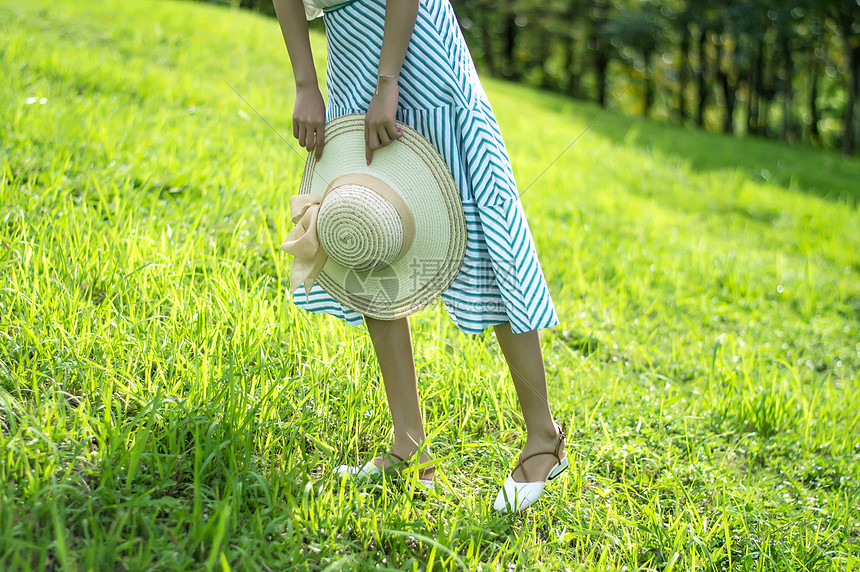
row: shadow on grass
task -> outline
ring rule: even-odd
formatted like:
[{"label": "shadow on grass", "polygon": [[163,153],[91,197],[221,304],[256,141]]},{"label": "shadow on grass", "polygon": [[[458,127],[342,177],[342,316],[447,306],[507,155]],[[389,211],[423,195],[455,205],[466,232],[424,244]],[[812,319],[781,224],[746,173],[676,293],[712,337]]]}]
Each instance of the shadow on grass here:
[{"label": "shadow on grass", "polygon": [[[616,143],[633,146],[665,156],[677,156],[696,172],[741,171],[752,181],[772,183],[791,191],[818,196],[831,201],[856,207],[860,206],[860,157],[844,158],[835,150],[818,149],[806,144],[791,145],[755,137],[733,136],[720,133],[713,133],[628,115],[613,108],[589,128],[589,132]],[[548,110],[579,117],[587,126],[602,110],[593,103],[573,100],[558,94],[543,92],[505,82],[482,78],[496,91],[524,98]]]}]

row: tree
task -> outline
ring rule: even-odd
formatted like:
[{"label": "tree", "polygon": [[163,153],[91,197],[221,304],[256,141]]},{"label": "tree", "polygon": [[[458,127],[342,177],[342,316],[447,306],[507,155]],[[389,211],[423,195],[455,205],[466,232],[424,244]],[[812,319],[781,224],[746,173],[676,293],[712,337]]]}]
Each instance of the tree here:
[{"label": "tree", "polygon": [[654,84],[652,76],[652,58],[661,46],[666,20],[661,14],[659,7],[649,1],[639,3],[639,10],[626,10],[621,12],[602,26],[603,31],[625,62],[634,70],[641,71],[645,85],[643,107],[643,114],[650,117],[654,101]]},{"label": "tree", "polygon": [[860,92],[860,0],[820,0],[820,6],[824,13],[834,21],[843,44],[846,70],[846,101],[843,118],[842,153],[849,156],[860,148],[860,110],[857,109]]},{"label": "tree", "polygon": [[605,109],[607,102],[607,70],[610,59],[610,47],[602,28],[609,18],[611,6],[607,0],[589,0],[590,7],[589,14],[589,27],[587,47],[591,55],[597,89],[597,95],[596,100],[601,107]]}]

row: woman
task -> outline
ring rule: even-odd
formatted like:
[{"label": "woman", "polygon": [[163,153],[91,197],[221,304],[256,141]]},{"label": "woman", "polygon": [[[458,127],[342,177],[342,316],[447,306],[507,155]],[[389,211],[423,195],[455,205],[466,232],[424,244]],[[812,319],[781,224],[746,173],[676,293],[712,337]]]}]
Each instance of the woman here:
[{"label": "woman", "polygon": [[[554,422],[547,399],[546,381],[538,329],[559,324],[524,214],[502,137],[449,0],[273,0],[294,72],[297,92],[293,116],[293,135],[319,162],[324,154],[326,122],[347,113],[365,113],[365,151],[368,166],[372,164],[373,152],[401,136],[395,120],[402,121],[425,136],[445,158],[460,191],[467,224],[467,249],[462,269],[442,297],[450,316],[463,332],[477,334],[493,326],[511,373],[526,424],[527,438],[516,466],[497,495],[493,508],[500,511],[521,510],[541,497],[545,482],[568,468],[563,429]],[[355,326],[366,324],[380,365],[394,427],[394,441],[388,455],[381,455],[361,467],[340,467],[341,472],[364,477],[399,468],[415,456],[422,465],[430,464],[421,414],[408,319],[383,321],[364,316],[336,302],[316,282],[305,297],[304,285],[295,292],[293,303],[309,311],[332,314]],[[307,20],[323,15],[327,39],[327,76],[328,108],[320,92],[310,46]],[[434,467],[426,466],[420,475],[423,483],[433,483]]]}]

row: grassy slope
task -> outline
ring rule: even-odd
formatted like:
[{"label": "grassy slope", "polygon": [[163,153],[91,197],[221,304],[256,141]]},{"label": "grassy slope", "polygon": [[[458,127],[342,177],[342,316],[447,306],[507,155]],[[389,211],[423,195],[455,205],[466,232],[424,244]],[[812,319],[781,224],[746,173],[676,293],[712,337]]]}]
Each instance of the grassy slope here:
[{"label": "grassy slope", "polygon": [[[425,500],[387,487],[366,491],[342,486],[325,475],[335,465],[364,459],[385,440],[390,423],[372,347],[364,331],[294,309],[285,296],[288,259],[275,249],[288,229],[287,200],[300,179],[304,153],[291,151],[230,89],[229,82],[290,142],[293,88],[287,56],[276,23],[247,14],[187,3],[1,1],[0,9],[0,436],[0,568],[163,569],[348,566],[530,568],[839,569],[858,555],[860,308],[860,162],[814,151],[706,135],[608,113],[540,178],[529,185],[598,113],[595,107],[488,79],[483,80],[507,143],[537,246],[563,325],[542,333],[553,407],[572,427],[568,451],[576,463],[525,516],[498,518],[488,506],[521,444],[522,425],[515,396],[493,335],[463,336],[438,304],[411,318],[426,421],[433,434],[443,495]],[[324,78],[325,37],[312,36],[320,78]]]}]

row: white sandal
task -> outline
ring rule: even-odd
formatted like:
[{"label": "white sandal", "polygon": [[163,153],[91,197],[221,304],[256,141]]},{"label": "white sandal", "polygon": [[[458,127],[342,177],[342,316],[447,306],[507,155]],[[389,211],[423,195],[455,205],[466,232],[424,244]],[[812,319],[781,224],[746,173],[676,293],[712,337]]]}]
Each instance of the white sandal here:
[{"label": "white sandal", "polygon": [[[555,478],[569,467],[568,456],[560,457],[559,452],[565,437],[566,422],[561,426],[558,443],[554,451],[537,452],[519,460],[513,471],[509,474],[494,503],[493,508],[497,511],[504,513],[512,509],[512,512],[518,512],[535,503],[542,495],[546,482]],[[519,482],[514,480],[512,475],[522,463],[532,457],[544,454],[552,454],[559,460],[550,470],[547,476],[547,481],[543,481]]]},{"label": "white sandal", "polygon": [[[372,459],[359,467],[347,465],[342,465],[336,468],[335,472],[340,475],[349,476],[359,481],[372,482],[377,482],[384,476],[384,471],[375,465]],[[418,485],[427,491],[435,490],[435,479],[425,479],[417,478]],[[405,464],[406,460],[395,453],[389,452],[387,454],[399,460],[401,464]],[[403,476],[398,473],[392,476],[395,481],[404,480]]]}]

